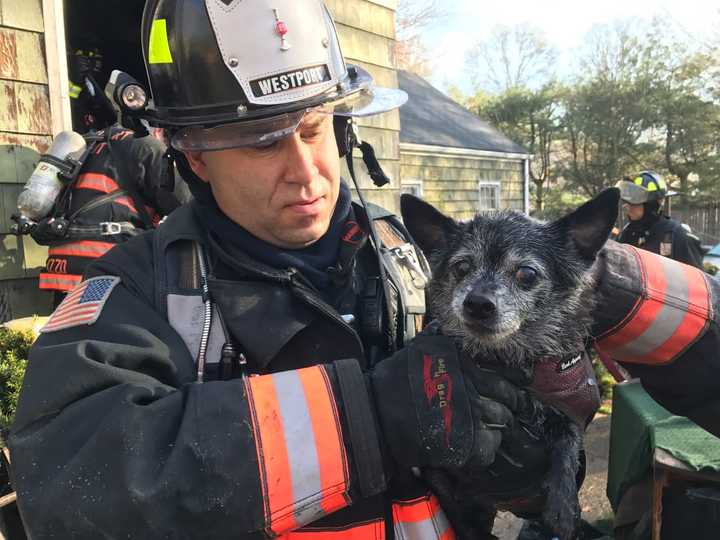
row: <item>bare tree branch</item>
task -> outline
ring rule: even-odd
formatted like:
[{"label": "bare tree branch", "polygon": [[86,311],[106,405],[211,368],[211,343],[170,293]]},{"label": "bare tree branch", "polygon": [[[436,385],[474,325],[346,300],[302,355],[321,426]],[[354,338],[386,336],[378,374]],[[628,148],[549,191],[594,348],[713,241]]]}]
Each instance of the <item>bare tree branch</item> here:
[{"label": "bare tree branch", "polygon": [[432,69],[430,55],[423,41],[423,33],[431,24],[435,24],[446,15],[445,4],[439,0],[399,0],[396,15],[396,40],[395,49],[396,65],[400,68],[425,76],[429,75]]},{"label": "bare tree branch", "polygon": [[549,44],[540,30],[525,24],[513,27],[497,26],[486,40],[479,41],[472,46],[466,57],[466,63],[476,87],[500,93],[515,87],[542,86],[552,79],[558,52]]}]

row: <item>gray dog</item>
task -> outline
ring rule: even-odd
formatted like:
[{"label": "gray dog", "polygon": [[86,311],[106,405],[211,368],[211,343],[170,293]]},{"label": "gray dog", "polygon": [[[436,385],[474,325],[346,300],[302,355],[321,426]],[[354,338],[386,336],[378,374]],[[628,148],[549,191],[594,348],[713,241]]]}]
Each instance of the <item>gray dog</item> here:
[{"label": "gray dog", "polygon": [[[547,443],[549,463],[541,486],[496,486],[491,475],[482,478],[454,479],[452,487],[445,482],[430,481],[444,505],[456,506],[448,512],[450,519],[465,521],[454,524],[461,537],[493,538],[490,533],[496,509],[510,510],[520,516],[539,518],[547,538],[576,539],[580,517],[578,494],[584,429],[597,408],[599,397],[590,360],[586,354],[592,310],[596,256],[605,243],[618,214],[619,191],[610,189],[561,219],[547,224],[512,211],[489,217],[478,216],[468,222],[456,222],[420,199],[404,194],[400,202],[405,225],[430,262],[433,274],[427,293],[430,311],[443,334],[460,337],[464,351],[481,365],[498,369],[515,383],[526,387],[541,403],[533,413],[531,430]],[[498,459],[512,459],[501,455]]]}]

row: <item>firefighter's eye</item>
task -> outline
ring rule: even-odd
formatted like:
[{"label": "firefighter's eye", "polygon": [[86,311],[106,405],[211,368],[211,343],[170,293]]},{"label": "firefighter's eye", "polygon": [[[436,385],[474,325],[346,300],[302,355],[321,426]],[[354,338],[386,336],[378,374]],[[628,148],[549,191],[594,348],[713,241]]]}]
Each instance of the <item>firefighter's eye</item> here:
[{"label": "firefighter's eye", "polygon": [[452,266],[452,271],[456,278],[461,279],[468,275],[472,268],[471,264],[467,261],[459,261]]},{"label": "firefighter's eye", "polygon": [[519,284],[525,287],[529,287],[533,286],[536,282],[538,278],[538,272],[534,268],[527,266],[520,266],[517,270],[515,276],[516,279]]},{"label": "firefighter's eye", "polygon": [[258,152],[265,152],[271,150],[275,148],[279,145],[280,140],[272,140],[272,141],[261,143],[256,144],[251,147],[253,151],[254,150]]}]

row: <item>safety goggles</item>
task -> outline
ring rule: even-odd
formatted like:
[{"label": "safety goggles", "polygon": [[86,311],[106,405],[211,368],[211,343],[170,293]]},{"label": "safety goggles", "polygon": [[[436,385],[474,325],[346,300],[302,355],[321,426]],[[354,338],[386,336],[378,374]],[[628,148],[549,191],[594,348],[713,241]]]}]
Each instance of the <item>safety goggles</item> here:
[{"label": "safety goggles", "polygon": [[643,187],[626,180],[621,180],[616,185],[620,190],[620,196],[623,201],[630,204],[643,204],[649,200],[648,191]]},{"label": "safety goggles", "polygon": [[336,115],[358,117],[376,114],[397,107],[398,100],[404,102],[407,98],[406,94],[375,87],[372,91],[365,90],[340,100],[313,107],[265,118],[239,121],[210,127],[192,126],[181,129],[171,138],[171,144],[176,150],[195,152],[222,150],[233,148],[266,146],[292,135],[304,121],[309,119],[314,115]]}]

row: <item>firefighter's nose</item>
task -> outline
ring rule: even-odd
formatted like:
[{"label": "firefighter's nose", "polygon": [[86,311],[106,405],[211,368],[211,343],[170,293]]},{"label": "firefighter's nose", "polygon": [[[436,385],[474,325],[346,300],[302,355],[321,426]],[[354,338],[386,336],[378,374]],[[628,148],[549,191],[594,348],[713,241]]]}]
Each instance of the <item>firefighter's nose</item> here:
[{"label": "firefighter's nose", "polygon": [[497,303],[495,295],[490,292],[486,291],[479,292],[473,291],[466,298],[463,305],[463,309],[468,316],[478,320],[486,321],[496,316],[497,312]]}]

